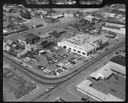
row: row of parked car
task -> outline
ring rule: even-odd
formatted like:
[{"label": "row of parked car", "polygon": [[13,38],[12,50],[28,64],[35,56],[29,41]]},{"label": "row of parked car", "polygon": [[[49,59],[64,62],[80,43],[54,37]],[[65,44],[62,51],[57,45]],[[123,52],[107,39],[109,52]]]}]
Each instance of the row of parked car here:
[{"label": "row of parked car", "polygon": [[57,67],[59,67],[55,70],[59,72],[59,74],[60,74],[65,71],[66,71],[74,65],[78,63],[79,63],[85,59],[82,57],[73,57],[67,60],[64,60],[63,62],[56,64]]},{"label": "row of parked car", "polygon": [[42,51],[38,54],[43,55],[47,58],[47,60],[49,65],[53,64],[63,59],[64,58],[68,57],[68,55],[66,54],[56,54],[55,51],[51,50],[40,50]]},{"label": "row of parked car", "polygon": [[58,70],[56,70],[52,71],[45,66],[40,65],[39,64],[37,68],[42,71],[47,75],[52,76],[59,76],[57,75],[61,72]]},{"label": "row of parked car", "polygon": [[45,66],[40,65],[39,64],[37,68],[41,70],[45,73],[47,74],[45,75],[53,76],[57,76],[64,72],[65,71],[70,67],[72,66],[72,64],[66,60],[65,59],[63,63],[60,63],[55,66],[59,67],[53,71],[52,71]]},{"label": "row of parked car", "polygon": [[[58,76],[69,69],[70,68],[74,65],[81,62],[82,61],[88,61],[88,59],[85,59],[85,58],[78,55],[74,55],[76,56],[70,58],[67,60],[65,60],[57,64],[56,65],[57,69],[56,69],[53,71],[52,71],[46,67],[46,64],[45,66],[41,65],[38,65],[38,67],[36,67],[45,73],[47,74],[45,75],[54,76]],[[63,57],[67,57],[67,55],[63,54]]]}]

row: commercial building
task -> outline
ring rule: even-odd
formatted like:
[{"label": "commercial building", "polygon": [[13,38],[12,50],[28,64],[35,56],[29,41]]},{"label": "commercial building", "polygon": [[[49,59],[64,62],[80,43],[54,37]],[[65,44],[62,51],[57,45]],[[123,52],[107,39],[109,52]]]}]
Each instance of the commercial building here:
[{"label": "commercial building", "polygon": [[100,41],[102,41],[102,44],[104,44],[108,42],[108,39],[106,37],[102,36],[94,36],[86,34],[80,34],[78,35],[77,35],[68,39],[64,40],[60,42],[58,42],[58,46],[60,46],[66,49],[68,49],[72,52],[78,53],[79,54],[83,56],[88,56],[96,52],[100,47],[101,46],[97,43]]},{"label": "commercial building", "polygon": [[125,35],[126,33],[126,29],[122,27],[123,28],[118,27],[108,26],[103,26],[102,29],[105,30],[110,31],[116,33],[122,34]]},{"label": "commercial building", "polygon": [[119,55],[120,56],[116,56],[111,59],[110,58],[109,64],[111,68],[111,70],[112,70],[119,73],[123,75],[126,75],[126,69],[125,65],[126,67],[125,58],[123,56]]},{"label": "commercial building", "polygon": [[87,80],[82,81],[80,84],[79,84],[76,86],[77,90],[84,94],[89,96],[94,99],[98,101],[123,101],[123,100],[109,93],[104,93],[92,87],[92,85],[93,85],[91,81]]},{"label": "commercial building", "polygon": [[28,49],[24,49],[23,51],[17,54],[17,57],[20,58],[25,55],[28,51]]},{"label": "commercial building", "polygon": [[104,65],[102,68],[101,68],[95,72],[91,73],[90,76],[91,77],[97,79],[95,80],[102,79],[108,79],[113,73],[113,72],[110,68],[109,64]]},{"label": "commercial building", "polygon": [[112,72],[116,72],[123,75],[126,75],[126,69],[125,64],[126,66],[125,62],[125,58],[123,56],[119,55],[119,56],[114,57],[111,59],[110,60],[108,63],[98,70],[97,71],[90,74],[90,77],[97,79],[95,80],[102,79],[107,79],[114,73]]},{"label": "commercial building", "polygon": [[104,24],[107,26],[111,26],[115,27],[124,28],[126,26],[124,25],[118,24],[107,22]]}]

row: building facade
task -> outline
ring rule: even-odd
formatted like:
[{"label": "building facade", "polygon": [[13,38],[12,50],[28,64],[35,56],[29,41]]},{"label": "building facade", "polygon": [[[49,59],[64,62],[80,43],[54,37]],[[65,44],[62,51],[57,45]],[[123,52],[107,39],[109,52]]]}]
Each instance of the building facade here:
[{"label": "building facade", "polygon": [[96,36],[95,36],[84,34],[81,34],[77,35],[68,39],[64,40],[60,42],[58,42],[58,46],[60,46],[66,49],[66,50],[68,49],[72,52],[74,52],[83,56],[88,56],[95,53],[100,47],[100,44],[99,46],[98,41],[102,41],[103,44],[108,42],[108,40],[106,37],[98,36],[100,37]]}]

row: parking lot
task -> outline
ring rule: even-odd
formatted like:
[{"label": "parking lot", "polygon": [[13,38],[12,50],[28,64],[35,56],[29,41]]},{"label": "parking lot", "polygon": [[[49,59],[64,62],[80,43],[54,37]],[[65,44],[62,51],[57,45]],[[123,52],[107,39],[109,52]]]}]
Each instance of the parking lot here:
[{"label": "parking lot", "polygon": [[65,71],[67,71],[73,67],[73,65],[79,64],[81,62],[85,60],[85,57],[83,57],[77,54],[71,52],[67,50],[65,50],[61,47],[55,46],[48,49],[42,50],[39,52],[39,56],[38,54],[34,59],[26,56],[27,57],[22,58],[23,64],[21,61],[22,65],[23,65],[27,67],[30,67],[27,64],[31,65],[33,68],[37,69],[37,70],[42,72],[42,74],[46,74],[48,76],[62,76],[60,75],[65,73]]}]

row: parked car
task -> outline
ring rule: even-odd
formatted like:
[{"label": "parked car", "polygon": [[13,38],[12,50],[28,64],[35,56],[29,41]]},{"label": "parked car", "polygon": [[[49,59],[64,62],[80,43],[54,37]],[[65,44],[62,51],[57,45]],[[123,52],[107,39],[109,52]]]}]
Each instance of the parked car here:
[{"label": "parked car", "polygon": [[61,67],[65,64],[62,62],[55,65],[58,67]]},{"label": "parked car", "polygon": [[23,62],[23,64],[22,65],[26,67],[29,67],[29,65]]},{"label": "parked car", "polygon": [[61,68],[59,68],[55,70],[56,74],[58,75],[62,73],[63,72],[65,71]]},{"label": "parked car", "polygon": [[88,60],[89,59],[84,59],[84,62],[87,62]]},{"label": "parked car", "polygon": [[70,63],[74,65],[75,64],[76,64],[74,61],[70,60],[68,60]]},{"label": "parked car", "polygon": [[23,61],[27,63],[28,61],[29,63],[30,59],[29,57],[25,57],[24,59],[23,57]]},{"label": "parked car", "polygon": [[49,59],[48,62],[49,66],[51,64],[54,64],[55,63],[53,59]]},{"label": "parked car", "polygon": [[48,73],[52,71],[50,70],[47,68],[42,71],[48,74]]},{"label": "parked car", "polygon": [[55,49],[59,49],[59,47],[55,46],[56,47],[52,47]]},{"label": "parked car", "polygon": [[60,68],[59,67],[56,71],[56,72],[61,73],[64,71]]},{"label": "parked car", "polygon": [[47,74],[51,76],[56,76],[58,74],[54,71],[52,71]]},{"label": "parked car", "polygon": [[38,61],[35,59],[30,59],[36,63]]},{"label": "parked car", "polygon": [[64,70],[67,70],[68,68],[64,66],[62,66],[63,71]]},{"label": "parked car", "polygon": [[46,68],[46,67],[42,65],[38,65],[37,68],[41,70],[47,69]]}]

